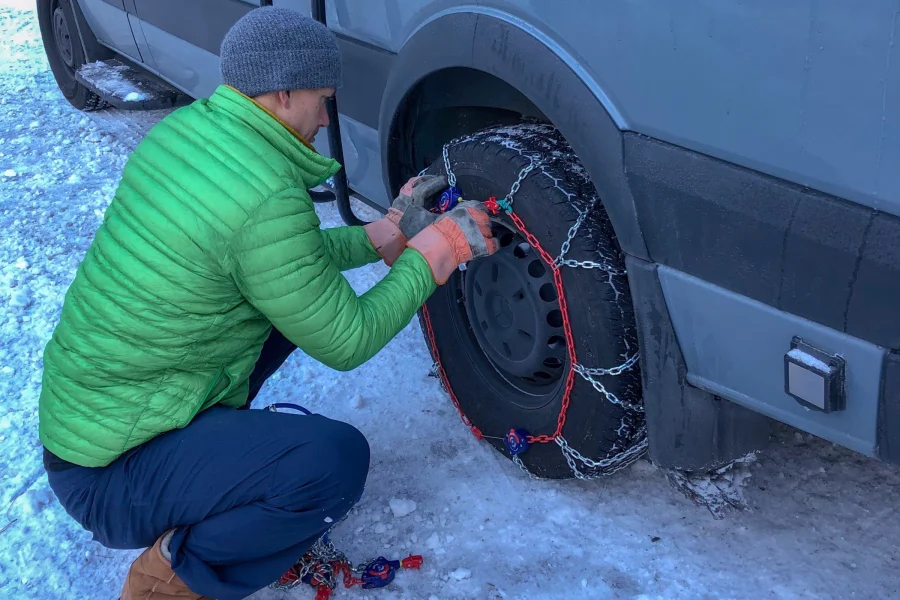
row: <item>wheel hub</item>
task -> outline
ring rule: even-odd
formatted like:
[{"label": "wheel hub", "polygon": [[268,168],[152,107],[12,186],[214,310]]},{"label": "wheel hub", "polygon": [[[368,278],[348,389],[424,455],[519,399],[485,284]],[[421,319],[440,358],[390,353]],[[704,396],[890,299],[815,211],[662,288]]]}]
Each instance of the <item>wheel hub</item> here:
[{"label": "wheel hub", "polygon": [[467,314],[478,343],[494,367],[509,383],[529,394],[544,394],[547,387],[558,382],[563,375],[567,357],[561,313],[551,271],[544,263],[536,251],[517,234],[504,229],[497,234],[502,245],[492,257],[471,262],[465,273],[465,293]]},{"label": "wheel hub", "polygon": [[488,304],[491,308],[491,312],[493,315],[493,321],[500,329],[507,329],[513,324],[514,320],[513,312],[509,302],[499,294],[493,293],[489,299]]},{"label": "wheel hub", "polygon": [[74,68],[74,49],[67,22],[65,15],[61,7],[57,7],[53,14],[52,25],[55,43],[59,54],[63,62],[70,68]]}]

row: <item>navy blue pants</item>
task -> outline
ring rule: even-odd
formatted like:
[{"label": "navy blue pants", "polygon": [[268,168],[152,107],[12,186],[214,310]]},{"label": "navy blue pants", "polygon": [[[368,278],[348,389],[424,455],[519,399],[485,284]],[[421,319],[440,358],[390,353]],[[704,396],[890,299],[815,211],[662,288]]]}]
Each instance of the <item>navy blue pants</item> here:
[{"label": "navy blue pants", "polygon": [[[369,447],[363,435],[350,425],[320,416],[213,407],[197,416],[186,428],[165,433],[131,450],[105,468],[84,468],[45,455],[50,485],[66,511],[100,543],[113,549],[137,549],[151,546],[166,530],[177,528],[171,543],[172,567],[193,592],[221,600],[240,600],[276,580],[334,524],[342,519],[362,494],[369,467]],[[274,329],[251,377],[251,401],[267,377],[276,371],[295,347]]]}]

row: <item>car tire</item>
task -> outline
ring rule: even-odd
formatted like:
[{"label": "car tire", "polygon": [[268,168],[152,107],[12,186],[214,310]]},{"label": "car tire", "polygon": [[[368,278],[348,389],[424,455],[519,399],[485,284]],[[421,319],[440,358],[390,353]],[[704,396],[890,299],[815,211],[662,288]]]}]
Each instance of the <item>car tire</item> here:
[{"label": "car tire", "polygon": [[[502,247],[495,255],[470,262],[464,271],[458,271],[429,298],[420,316],[429,349],[444,372],[444,384],[454,395],[460,410],[497,450],[512,457],[503,438],[512,429],[523,429],[532,436],[554,434],[562,406],[566,380],[572,364],[566,348],[561,309],[554,290],[552,271],[509,221],[494,228]],[[578,362],[589,368],[621,366],[638,353],[638,340],[623,256],[610,222],[594,188],[574,152],[556,128],[542,124],[523,124],[482,131],[449,145],[447,156],[465,198],[475,199],[503,198],[531,159],[542,163],[523,180],[512,207],[543,248],[556,258],[581,210],[590,210],[566,256],[604,264],[605,269],[562,267],[561,275]],[[632,366],[620,374],[594,377],[609,393],[630,407],[609,402],[588,380],[575,373],[562,435],[570,447],[594,461],[630,453],[646,443],[639,367],[634,357]],[[518,457],[531,474],[545,478],[569,478],[577,475],[556,442],[534,444]],[[425,171],[432,174],[445,173],[444,161],[438,160]],[[582,464],[575,464],[583,477],[589,470]]]},{"label": "car tire", "polygon": [[45,52],[52,72],[60,90],[68,101],[78,110],[89,111],[101,109],[108,105],[101,97],[77,81],[75,76],[76,72],[86,61],[72,6],[69,0],[37,0],[37,15]]}]

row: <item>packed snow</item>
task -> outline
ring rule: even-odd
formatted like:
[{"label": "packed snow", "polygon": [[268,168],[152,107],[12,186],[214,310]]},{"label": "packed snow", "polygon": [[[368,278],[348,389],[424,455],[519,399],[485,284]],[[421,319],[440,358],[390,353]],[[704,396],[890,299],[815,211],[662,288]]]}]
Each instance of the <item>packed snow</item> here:
[{"label": "packed snow", "polygon": [[129,102],[137,102],[145,99],[150,95],[142,90],[135,89],[135,84],[125,76],[132,68],[126,65],[110,65],[103,61],[85,65],[79,69],[79,73],[87,80],[94,83],[102,94],[109,94]]},{"label": "packed snow", "polygon": [[416,502],[408,499],[399,499],[395,498],[390,500],[389,506],[391,511],[395,517],[403,517],[407,516],[416,510],[417,506]]},{"label": "packed snow", "polygon": [[[368,436],[373,462],[364,497],[347,519],[336,525],[330,539],[353,560],[423,554],[425,562],[420,570],[401,571],[392,585],[382,590],[338,589],[332,598],[410,600],[549,598],[555,599],[712,600],[900,598],[900,521],[896,514],[900,485],[898,470],[781,425],[774,427],[771,447],[706,481],[681,485],[644,459],[611,478],[595,481],[535,482],[499,453],[470,435],[435,379],[418,323],[414,320],[382,353],[352,373],[337,373],[297,352],[264,388],[255,404],[288,401],[354,424]],[[37,432],[42,350],[54,327],[67,288],[115,190],[129,152],[162,113],[79,113],[64,101],[49,70],[30,0],[0,0],[0,345],[0,570],[0,598],[54,600],[117,598],[125,572],[138,551],[112,551],[99,546],[64,513],[47,484]],[[347,274],[353,286],[362,293],[387,272],[377,265]],[[312,600],[313,590],[304,586],[292,591],[261,590],[254,600]],[[325,227],[342,224],[334,205],[317,205]],[[727,504],[710,507],[695,492],[715,489]]]},{"label": "packed snow", "polygon": [[820,373],[827,373],[832,369],[829,365],[823,361],[812,356],[799,348],[795,348],[788,353],[788,356],[798,362],[814,369]]}]

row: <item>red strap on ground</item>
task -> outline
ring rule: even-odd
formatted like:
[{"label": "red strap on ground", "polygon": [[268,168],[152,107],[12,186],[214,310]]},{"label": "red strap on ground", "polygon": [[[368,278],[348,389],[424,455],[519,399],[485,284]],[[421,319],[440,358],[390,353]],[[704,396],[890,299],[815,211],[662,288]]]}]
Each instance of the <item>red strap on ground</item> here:
[{"label": "red strap on ground", "polygon": [[326,586],[323,585],[316,588],[317,592],[314,600],[329,600],[331,595],[331,590]]},{"label": "red strap on ground", "polygon": [[[568,312],[567,302],[563,287],[561,270],[551,255],[544,250],[537,238],[527,230],[524,223],[518,215],[510,210],[509,216],[530,245],[535,249],[552,272],[559,302],[570,365],[565,385],[564,394],[555,432],[551,435],[528,436],[528,443],[549,443],[561,436],[570,403],[570,399],[575,380],[575,367],[577,360],[574,339]],[[462,409],[452,389],[440,359],[427,306],[423,305],[422,310],[424,324],[434,360],[444,386],[448,392],[464,423],[478,439],[483,439],[483,433],[473,425]]]}]

